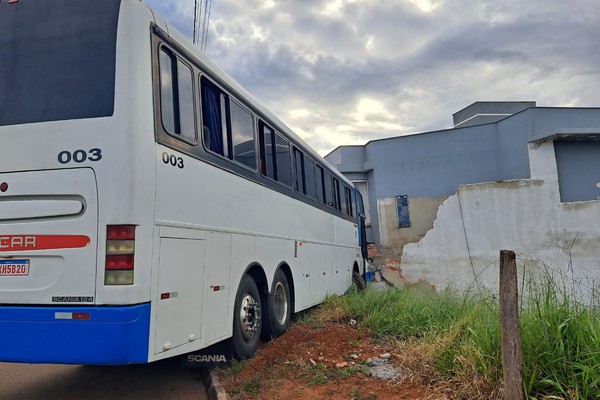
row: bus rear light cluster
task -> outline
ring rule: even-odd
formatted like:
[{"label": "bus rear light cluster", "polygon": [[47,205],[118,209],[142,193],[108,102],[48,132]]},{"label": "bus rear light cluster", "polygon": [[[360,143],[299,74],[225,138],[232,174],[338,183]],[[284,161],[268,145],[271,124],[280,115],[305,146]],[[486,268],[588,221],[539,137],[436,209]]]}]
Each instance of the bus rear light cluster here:
[{"label": "bus rear light cluster", "polygon": [[105,276],[105,285],[130,285],[134,283],[134,263],[135,241],[135,226],[131,225],[108,225],[107,230]]}]

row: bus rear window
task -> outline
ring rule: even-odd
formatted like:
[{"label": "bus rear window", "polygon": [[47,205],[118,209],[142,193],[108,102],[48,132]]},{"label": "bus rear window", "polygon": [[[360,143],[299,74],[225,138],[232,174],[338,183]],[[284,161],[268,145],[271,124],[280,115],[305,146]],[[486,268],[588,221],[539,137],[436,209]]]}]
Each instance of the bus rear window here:
[{"label": "bus rear window", "polygon": [[0,0],[0,126],[39,122],[111,116],[114,110],[116,39],[120,0],[29,0],[13,3]]}]

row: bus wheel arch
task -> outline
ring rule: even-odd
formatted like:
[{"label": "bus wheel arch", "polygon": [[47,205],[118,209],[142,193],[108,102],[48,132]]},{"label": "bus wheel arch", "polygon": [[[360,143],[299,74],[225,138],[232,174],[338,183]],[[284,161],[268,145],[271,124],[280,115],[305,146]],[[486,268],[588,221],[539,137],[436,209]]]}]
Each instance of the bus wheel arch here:
[{"label": "bus wheel arch", "polygon": [[352,282],[353,286],[355,286],[358,291],[364,291],[367,287],[366,281],[361,273],[357,262],[354,262],[352,276]]},{"label": "bus wheel arch", "polygon": [[263,292],[266,292],[266,278],[260,266],[251,266],[242,277],[237,289],[234,303],[233,326],[233,331],[232,340],[234,357],[240,360],[248,358],[254,354],[258,347],[262,330],[263,306],[265,304]]},{"label": "bus wheel arch", "polygon": [[289,327],[294,307],[294,300],[295,296],[294,289],[293,280],[290,268],[287,264],[281,264],[277,269],[274,275],[270,293],[268,297],[267,305],[264,310],[263,326],[261,336],[263,340],[267,341],[280,336],[287,331]]}]

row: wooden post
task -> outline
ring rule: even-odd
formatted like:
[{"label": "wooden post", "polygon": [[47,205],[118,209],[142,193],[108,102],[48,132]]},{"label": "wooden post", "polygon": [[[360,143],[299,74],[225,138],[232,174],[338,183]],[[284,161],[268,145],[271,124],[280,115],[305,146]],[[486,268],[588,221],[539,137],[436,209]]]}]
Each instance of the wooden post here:
[{"label": "wooden post", "polygon": [[522,375],[522,354],[518,310],[518,285],[516,259],[515,252],[507,250],[500,250],[500,288],[499,299],[500,303],[501,337],[503,371],[504,383],[504,400],[521,400],[525,399]]}]

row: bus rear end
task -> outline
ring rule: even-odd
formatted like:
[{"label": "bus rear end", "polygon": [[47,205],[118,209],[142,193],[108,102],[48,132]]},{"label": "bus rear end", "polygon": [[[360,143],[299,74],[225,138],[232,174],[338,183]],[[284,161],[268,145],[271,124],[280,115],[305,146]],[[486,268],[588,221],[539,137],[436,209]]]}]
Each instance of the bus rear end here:
[{"label": "bus rear end", "polygon": [[[111,207],[120,201],[119,196],[129,199],[116,177],[130,178],[114,154],[119,146],[116,118],[117,33],[122,2],[118,0],[19,0],[0,4],[0,361],[39,363],[114,364],[148,362],[150,306],[143,297],[132,298],[125,290],[136,287],[134,280],[135,240],[140,234],[139,224],[122,216],[128,210],[114,211]],[[116,193],[106,194],[100,188],[112,184]],[[108,293],[117,293],[112,301],[107,301]],[[150,291],[137,285],[137,292]]]}]

